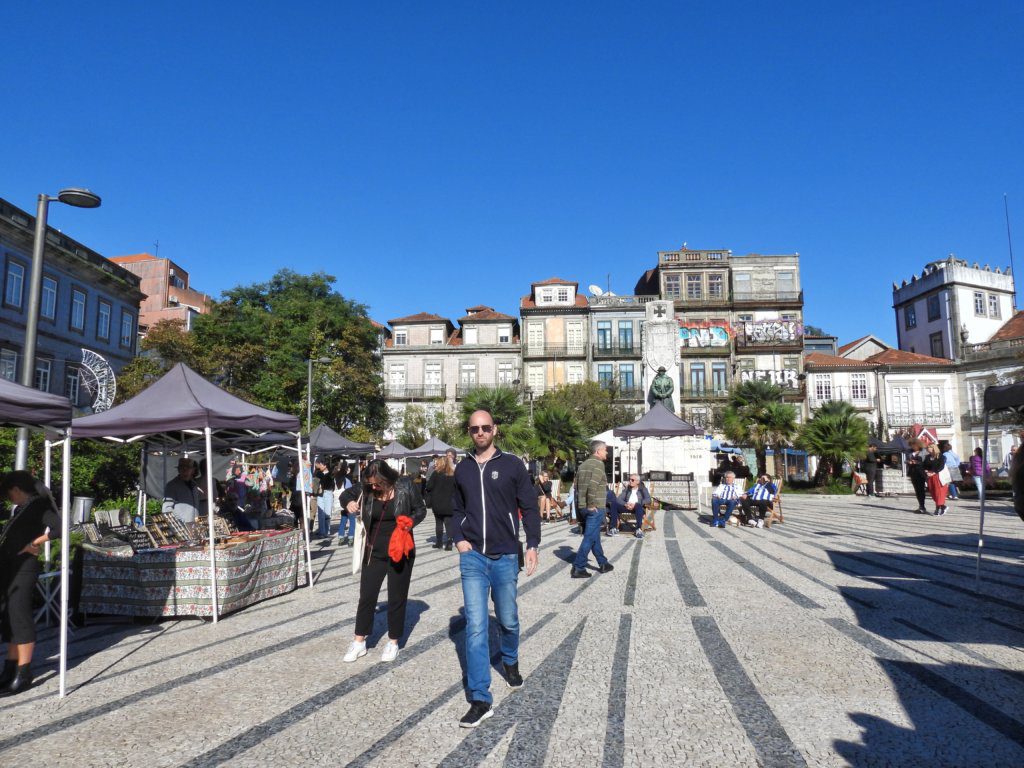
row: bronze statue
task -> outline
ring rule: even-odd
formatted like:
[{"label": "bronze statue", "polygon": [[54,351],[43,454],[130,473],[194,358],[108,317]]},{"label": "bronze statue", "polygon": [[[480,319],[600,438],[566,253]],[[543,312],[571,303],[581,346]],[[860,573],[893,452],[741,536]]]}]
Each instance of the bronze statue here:
[{"label": "bronze statue", "polygon": [[652,381],[649,392],[648,402],[652,406],[659,402],[663,404],[670,412],[675,413],[674,402],[672,396],[674,385],[672,379],[666,374],[666,368],[663,366],[658,368],[658,373]]}]

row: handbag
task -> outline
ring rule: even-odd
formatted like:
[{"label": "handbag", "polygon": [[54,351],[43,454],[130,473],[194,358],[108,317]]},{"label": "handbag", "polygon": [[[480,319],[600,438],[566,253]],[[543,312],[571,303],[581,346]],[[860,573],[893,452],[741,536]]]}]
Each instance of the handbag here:
[{"label": "handbag", "polygon": [[938,473],[939,482],[943,485],[947,485],[951,483],[951,474],[948,467],[943,467]]},{"label": "handbag", "polygon": [[365,540],[365,530],[362,519],[362,495],[359,496],[358,502],[360,509],[360,513],[356,519],[355,534],[353,538],[352,553],[352,574],[354,575],[360,572],[363,560]]},{"label": "handbag", "polygon": [[949,471],[952,482],[959,482],[963,480],[963,476],[961,471],[958,466],[956,467],[947,467],[948,472]]}]

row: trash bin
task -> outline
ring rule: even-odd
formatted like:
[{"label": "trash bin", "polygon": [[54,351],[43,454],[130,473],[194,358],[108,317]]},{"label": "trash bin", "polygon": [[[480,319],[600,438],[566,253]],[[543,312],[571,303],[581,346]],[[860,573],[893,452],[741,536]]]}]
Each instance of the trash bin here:
[{"label": "trash bin", "polygon": [[72,515],[72,522],[75,524],[90,522],[91,518],[92,509],[95,499],[91,497],[76,496],[73,500]]}]

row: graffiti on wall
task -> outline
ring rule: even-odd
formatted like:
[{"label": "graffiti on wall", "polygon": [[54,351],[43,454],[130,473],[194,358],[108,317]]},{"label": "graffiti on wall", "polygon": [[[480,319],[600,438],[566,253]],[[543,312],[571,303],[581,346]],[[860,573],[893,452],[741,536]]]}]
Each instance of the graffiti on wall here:
[{"label": "graffiti on wall", "polygon": [[762,321],[752,321],[744,322],[743,327],[744,336],[747,342],[770,344],[776,343],[797,342],[803,337],[803,325],[797,321],[774,320],[764,320]]},{"label": "graffiti on wall", "polygon": [[797,371],[792,369],[785,369],[781,370],[771,369],[758,369],[754,370],[744,370],[740,372],[740,381],[762,380],[770,382],[784,388],[798,388],[799,384]]},{"label": "graffiti on wall", "polygon": [[735,333],[730,324],[724,321],[680,321],[679,325],[680,347],[719,347],[728,346]]}]

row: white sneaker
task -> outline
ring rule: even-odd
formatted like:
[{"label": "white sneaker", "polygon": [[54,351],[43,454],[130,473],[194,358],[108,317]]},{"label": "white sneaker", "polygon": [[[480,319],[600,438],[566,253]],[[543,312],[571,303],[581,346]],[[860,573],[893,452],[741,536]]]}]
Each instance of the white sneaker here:
[{"label": "white sneaker", "polygon": [[759,528],[763,528],[764,526],[764,520],[759,519],[757,522],[757,527]]},{"label": "white sneaker", "polygon": [[381,662],[389,662],[393,661],[397,658],[399,651],[399,647],[397,642],[390,641],[386,643],[381,655]]},{"label": "white sneaker", "polygon": [[359,642],[353,641],[343,658],[343,662],[349,663],[354,662],[359,658],[367,654],[367,650],[365,641]]},{"label": "white sneaker", "polygon": [[748,521],[748,527],[755,527],[757,526],[757,522],[752,519]]}]

